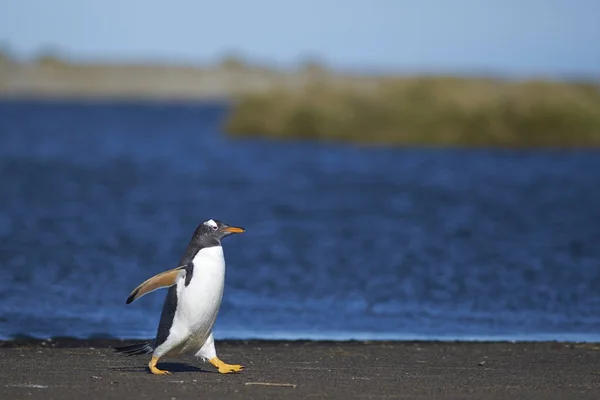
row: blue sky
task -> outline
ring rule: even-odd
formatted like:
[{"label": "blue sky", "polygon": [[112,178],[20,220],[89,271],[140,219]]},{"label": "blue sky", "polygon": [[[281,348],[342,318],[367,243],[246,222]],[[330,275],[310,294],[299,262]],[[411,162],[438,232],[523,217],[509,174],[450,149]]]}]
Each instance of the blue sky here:
[{"label": "blue sky", "polygon": [[238,52],[251,58],[290,66],[307,55],[319,57],[335,67],[389,69],[402,71],[451,72],[495,72],[524,75],[600,75],[600,0],[371,0],[306,0],[302,1],[262,0],[223,0],[219,1],[183,0],[161,1],[145,0],[0,0],[0,43],[19,56],[32,56],[42,48],[53,47],[77,59],[136,60],[157,60],[194,63],[213,61],[228,52]]}]

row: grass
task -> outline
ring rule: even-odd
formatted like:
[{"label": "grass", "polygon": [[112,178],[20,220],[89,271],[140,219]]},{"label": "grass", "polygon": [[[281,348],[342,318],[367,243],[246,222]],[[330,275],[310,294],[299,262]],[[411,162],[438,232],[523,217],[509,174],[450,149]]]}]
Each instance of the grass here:
[{"label": "grass", "polygon": [[235,100],[233,109],[225,124],[225,130],[229,135],[237,137],[261,136],[282,139],[312,139],[370,144],[456,146],[527,147],[600,147],[600,85],[592,83],[575,83],[539,81],[511,82],[497,80],[442,77],[416,77],[412,78],[381,78],[368,87],[357,87],[324,79],[311,81],[304,85],[275,88],[262,92],[244,94]]}]

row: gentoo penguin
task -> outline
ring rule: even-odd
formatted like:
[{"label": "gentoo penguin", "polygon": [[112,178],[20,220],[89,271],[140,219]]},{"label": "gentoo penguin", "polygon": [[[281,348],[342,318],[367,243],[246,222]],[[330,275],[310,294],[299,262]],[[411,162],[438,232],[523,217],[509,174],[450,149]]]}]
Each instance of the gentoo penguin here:
[{"label": "gentoo penguin", "polygon": [[207,360],[222,373],[237,372],[242,370],[243,366],[226,364],[217,357],[212,330],[221,304],[224,289],[225,263],[221,239],[233,233],[242,233],[246,229],[230,226],[218,220],[210,219],[200,224],[195,230],[178,267],[158,274],[142,283],[132,291],[125,303],[129,304],[143,295],[163,287],[169,287],[163,306],[162,312],[155,339],[153,341],[116,348],[117,352],[133,355],[152,354],[152,358],[148,365],[152,373],[162,375],[171,372],[158,369],[156,365],[162,356],[192,353],[206,361]]}]

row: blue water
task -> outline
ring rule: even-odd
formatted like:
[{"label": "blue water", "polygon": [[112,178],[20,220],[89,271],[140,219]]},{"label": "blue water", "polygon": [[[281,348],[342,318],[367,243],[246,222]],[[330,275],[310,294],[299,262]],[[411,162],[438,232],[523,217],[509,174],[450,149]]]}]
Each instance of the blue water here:
[{"label": "blue water", "polygon": [[0,111],[0,339],[18,336],[153,337],[166,291],[156,291],[127,306],[124,300],[137,284],[156,273],[176,266],[197,223],[212,217],[247,228],[246,234],[229,237],[223,242],[228,265],[225,296],[215,331],[216,338],[329,339],[600,340],[600,153],[568,151],[514,151],[363,148],[348,145],[228,139],[219,128],[228,111],[225,105],[195,104],[43,103],[1,102]]}]

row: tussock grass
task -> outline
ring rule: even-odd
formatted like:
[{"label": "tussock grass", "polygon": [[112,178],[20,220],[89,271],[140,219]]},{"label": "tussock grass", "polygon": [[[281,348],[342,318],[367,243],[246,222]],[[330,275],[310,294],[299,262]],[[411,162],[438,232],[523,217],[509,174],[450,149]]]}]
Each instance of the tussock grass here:
[{"label": "tussock grass", "polygon": [[256,136],[278,138],[305,138],[363,143],[398,145],[543,147],[588,147],[600,145],[600,85],[591,83],[547,82],[543,81],[509,82],[497,80],[442,77],[418,77],[414,78],[382,78],[369,87],[315,80],[305,85],[276,88],[267,91],[242,95],[236,99],[231,113],[225,124],[225,131],[232,136],[243,137]]}]

